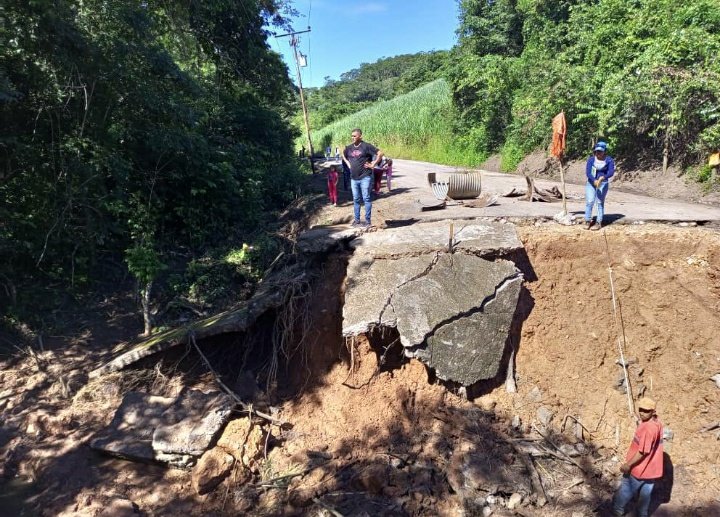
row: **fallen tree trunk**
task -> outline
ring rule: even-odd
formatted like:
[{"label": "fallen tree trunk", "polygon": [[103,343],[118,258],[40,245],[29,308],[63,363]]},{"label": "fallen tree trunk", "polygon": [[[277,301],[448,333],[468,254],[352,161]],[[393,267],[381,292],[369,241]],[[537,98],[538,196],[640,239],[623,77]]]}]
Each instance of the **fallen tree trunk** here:
[{"label": "fallen tree trunk", "polygon": [[127,351],[128,345],[122,345],[113,352],[120,354],[104,365],[90,372],[89,378],[95,378],[108,373],[120,370],[146,357],[179,345],[191,344],[189,336],[193,335],[197,340],[231,332],[246,332],[257,320],[262,315],[269,310],[277,308],[285,303],[285,294],[297,283],[307,281],[307,274],[296,265],[273,278],[265,281],[255,295],[236,309],[221,313],[180,328],[169,330],[130,346]]}]

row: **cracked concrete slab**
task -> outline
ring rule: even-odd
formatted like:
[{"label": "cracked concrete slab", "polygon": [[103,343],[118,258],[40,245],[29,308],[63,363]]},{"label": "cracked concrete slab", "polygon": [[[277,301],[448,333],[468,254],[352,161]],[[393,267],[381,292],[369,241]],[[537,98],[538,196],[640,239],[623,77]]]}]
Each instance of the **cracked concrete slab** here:
[{"label": "cracked concrete slab", "polygon": [[349,336],[363,334],[378,326],[396,327],[396,319],[392,299],[396,289],[412,279],[424,273],[437,257],[435,253],[397,260],[381,259],[377,260],[367,257],[353,257],[348,266],[347,274],[345,303],[343,310],[343,336]]},{"label": "cracked concrete slab", "polygon": [[363,334],[376,327],[396,327],[407,355],[416,357],[435,369],[439,378],[467,385],[496,376],[500,368],[507,338],[519,297],[522,275],[511,261],[496,258],[523,247],[512,224],[471,222],[455,225],[454,254],[446,253],[449,234],[449,223],[441,222],[393,229],[363,235],[349,244],[356,250],[348,265],[343,316],[343,335],[348,336]]},{"label": "cracked concrete slab", "polygon": [[440,257],[437,263],[423,276],[398,288],[394,297],[398,328],[403,346],[414,347],[421,345],[434,330],[450,321],[475,310],[481,310],[486,299],[495,296],[495,290],[505,279],[518,277],[519,273],[511,261],[491,261],[470,255],[454,254],[445,254]]},{"label": "cracked concrete slab", "polygon": [[[449,238],[450,221],[439,221],[383,230],[379,232],[364,233],[349,243],[350,247],[363,254],[370,254],[378,258],[382,257],[407,256],[447,250]],[[463,221],[454,221],[454,250],[461,253],[465,252],[483,256],[497,256],[523,247],[514,227],[511,223]]]},{"label": "cracked concrete slab", "polygon": [[509,277],[497,291],[496,296],[484,306],[483,310],[461,318],[439,327],[427,340],[427,349],[422,350],[424,362],[435,369],[438,377],[444,380],[451,380],[467,386],[479,381],[493,378],[499,373],[511,324],[517,304],[522,283],[522,276]]}]

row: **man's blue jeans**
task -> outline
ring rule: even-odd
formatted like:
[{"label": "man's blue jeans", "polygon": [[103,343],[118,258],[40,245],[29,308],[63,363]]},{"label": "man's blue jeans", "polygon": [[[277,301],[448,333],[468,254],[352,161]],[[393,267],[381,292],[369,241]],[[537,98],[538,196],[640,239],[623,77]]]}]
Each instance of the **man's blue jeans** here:
[{"label": "man's blue jeans", "polygon": [[359,222],[361,207],[360,208],[361,199],[364,203],[365,209],[365,220],[369,225],[371,222],[372,205],[370,195],[372,176],[366,176],[359,180],[351,179],[351,185],[353,197],[354,209],[354,220]]},{"label": "man's blue jeans", "polygon": [[604,181],[597,190],[591,183],[587,182],[585,188],[586,199],[585,218],[585,222],[590,222],[592,217],[592,211],[595,204],[597,201],[597,224],[601,224],[604,216],[604,203],[608,191],[609,185],[607,181]]},{"label": "man's blue jeans", "polygon": [[630,475],[624,475],[620,486],[614,497],[613,504],[613,512],[617,515],[624,515],[625,509],[627,505],[635,496],[639,494],[637,508],[637,517],[648,517],[651,495],[654,487],[655,479],[645,480],[638,479]]}]

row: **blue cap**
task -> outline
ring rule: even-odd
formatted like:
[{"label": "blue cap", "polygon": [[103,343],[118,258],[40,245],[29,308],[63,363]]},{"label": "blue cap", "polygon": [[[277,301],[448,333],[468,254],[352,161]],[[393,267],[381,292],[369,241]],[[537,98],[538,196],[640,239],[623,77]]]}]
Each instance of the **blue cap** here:
[{"label": "blue cap", "polygon": [[603,141],[598,141],[594,148],[594,151],[599,151],[606,152],[607,148],[607,143]]}]

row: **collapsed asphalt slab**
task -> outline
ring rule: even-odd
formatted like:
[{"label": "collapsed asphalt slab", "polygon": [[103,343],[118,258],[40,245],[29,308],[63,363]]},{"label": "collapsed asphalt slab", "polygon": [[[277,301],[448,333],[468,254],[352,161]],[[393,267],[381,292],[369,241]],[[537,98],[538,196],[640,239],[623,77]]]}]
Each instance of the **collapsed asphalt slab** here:
[{"label": "collapsed asphalt slab", "polygon": [[439,378],[467,385],[494,377],[498,374],[512,321],[519,298],[523,277],[512,261],[504,258],[523,247],[512,224],[468,222],[455,225],[450,239],[450,222],[442,221],[364,234],[350,243],[355,252],[349,261],[343,315],[343,336],[351,337],[382,327],[397,328],[407,356],[416,357],[434,369]]},{"label": "collapsed asphalt slab", "polygon": [[230,418],[235,403],[228,395],[217,392],[206,393],[196,390],[188,390],[176,398],[159,397],[139,392],[127,392],[110,425],[104,430],[90,444],[91,448],[108,454],[135,461],[151,461],[164,462],[171,466],[186,467],[194,463],[210,446],[212,442]]}]

